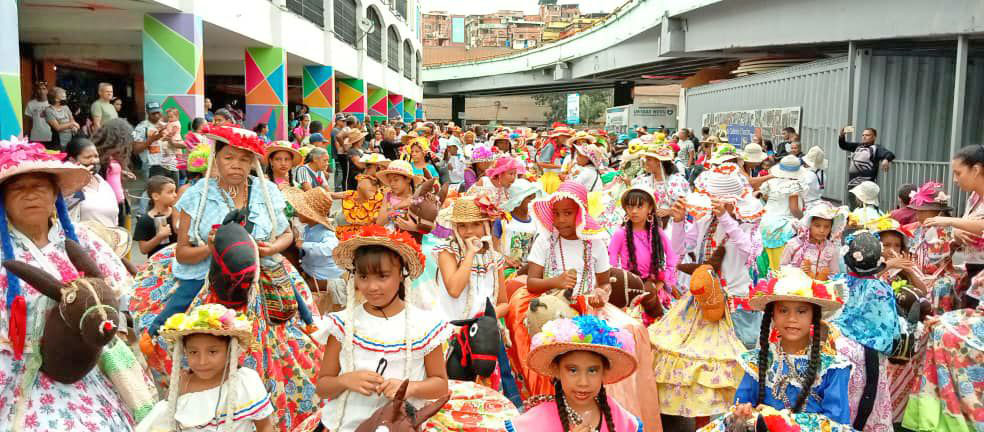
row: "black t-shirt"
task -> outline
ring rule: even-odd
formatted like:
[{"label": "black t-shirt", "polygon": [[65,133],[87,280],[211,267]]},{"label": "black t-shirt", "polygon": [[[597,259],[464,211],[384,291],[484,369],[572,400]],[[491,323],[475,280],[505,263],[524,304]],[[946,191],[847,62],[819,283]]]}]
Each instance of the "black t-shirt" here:
[{"label": "black t-shirt", "polygon": [[[158,223],[155,218],[143,213],[138,219],[133,232],[133,241],[147,241],[152,239],[156,236],[158,228]],[[151,250],[148,256],[152,255],[161,249],[173,243],[177,243],[177,231],[172,228],[172,232],[168,239],[163,241]],[[170,224],[170,218],[168,218],[166,223]]]},{"label": "black t-shirt", "polygon": [[399,158],[398,150],[399,150],[400,143],[393,141],[384,140],[380,142],[381,152],[387,159],[391,160],[395,160]]}]

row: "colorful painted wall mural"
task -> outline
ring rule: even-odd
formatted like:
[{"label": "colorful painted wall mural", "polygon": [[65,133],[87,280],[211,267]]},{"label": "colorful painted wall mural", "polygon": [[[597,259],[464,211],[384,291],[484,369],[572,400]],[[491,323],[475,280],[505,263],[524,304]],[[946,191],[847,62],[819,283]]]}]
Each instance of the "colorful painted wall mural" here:
[{"label": "colorful painted wall mural", "polygon": [[286,68],[286,52],[283,48],[271,47],[254,47],[246,49],[245,60],[246,106],[246,127],[252,129],[259,123],[265,123],[269,126],[268,139],[273,140],[287,140],[286,107],[286,93],[287,89]]},{"label": "colorful painted wall mural", "polygon": [[312,121],[320,121],[326,129],[330,129],[334,115],[334,94],[335,90],[333,68],[329,66],[310,65],[303,68],[302,87],[303,103],[308,106]]},{"label": "colorful painted wall mural", "polygon": [[203,51],[203,26],[201,18],[192,14],[146,14],[144,18],[142,35],[143,67],[145,86],[145,100],[159,102],[164,110],[174,108],[178,110],[183,134],[187,133],[191,119],[204,116],[204,74]]}]

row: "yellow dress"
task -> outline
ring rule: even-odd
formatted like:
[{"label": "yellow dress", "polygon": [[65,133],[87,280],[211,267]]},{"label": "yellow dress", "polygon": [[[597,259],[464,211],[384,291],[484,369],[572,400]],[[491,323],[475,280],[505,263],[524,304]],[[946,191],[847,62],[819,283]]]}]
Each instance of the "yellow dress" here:
[{"label": "yellow dress", "polygon": [[336,227],[336,235],[340,238],[345,233],[352,230],[356,230],[365,225],[374,224],[378,215],[383,199],[383,193],[379,190],[372,199],[361,202],[356,200],[358,192],[353,190],[345,191],[345,196],[342,201],[342,210],[347,225]]},{"label": "yellow dress", "polygon": [[654,349],[654,370],[661,410],[663,414],[687,417],[713,416],[727,412],[744,373],[738,360],[745,348],[737,337],[729,313],[722,319],[713,323],[704,319],[696,302],[688,291],[676,302],[663,319],[651,325],[648,330]]}]

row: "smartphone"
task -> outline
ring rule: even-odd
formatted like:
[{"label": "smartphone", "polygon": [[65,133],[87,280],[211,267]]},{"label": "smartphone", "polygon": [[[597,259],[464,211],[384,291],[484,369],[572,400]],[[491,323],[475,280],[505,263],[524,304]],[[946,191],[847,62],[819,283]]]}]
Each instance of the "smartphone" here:
[{"label": "smartphone", "polygon": [[[167,216],[154,216],[155,225],[159,231],[163,226],[166,226],[169,224]],[[160,245],[165,245],[170,243],[169,237],[164,239],[160,243]]]},{"label": "smartphone", "polygon": [[855,131],[855,127],[851,125],[849,125],[844,127],[844,132],[853,134]]}]

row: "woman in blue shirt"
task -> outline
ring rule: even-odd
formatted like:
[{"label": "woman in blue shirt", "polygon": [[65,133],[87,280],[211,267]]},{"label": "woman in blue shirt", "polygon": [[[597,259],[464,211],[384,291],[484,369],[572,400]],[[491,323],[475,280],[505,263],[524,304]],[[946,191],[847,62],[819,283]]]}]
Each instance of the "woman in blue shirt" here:
[{"label": "woman in blue shirt", "polygon": [[407,148],[409,152],[410,160],[413,170],[414,175],[428,179],[433,178],[438,178],[438,173],[433,164],[429,163],[426,159],[426,152],[424,149],[428,147],[426,138],[418,137],[411,141]]}]

